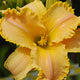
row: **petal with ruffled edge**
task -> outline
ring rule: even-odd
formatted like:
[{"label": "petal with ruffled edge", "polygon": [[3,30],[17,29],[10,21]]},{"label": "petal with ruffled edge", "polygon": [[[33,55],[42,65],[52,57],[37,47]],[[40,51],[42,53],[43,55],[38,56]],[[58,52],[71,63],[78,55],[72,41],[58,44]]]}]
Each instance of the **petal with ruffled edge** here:
[{"label": "petal with ruffled edge", "polygon": [[26,77],[27,74],[33,67],[31,63],[32,63],[31,59],[31,55],[30,54],[31,50],[27,48],[18,47],[8,58],[5,62],[4,67],[8,69],[13,75],[16,80],[19,80],[25,77]]},{"label": "petal with ruffled edge", "polygon": [[35,61],[39,67],[39,70],[40,74],[39,72],[37,80],[42,80],[46,79],[51,80],[61,80],[65,77],[66,77],[69,71],[69,61],[68,63],[69,60],[67,56],[67,51],[66,53],[65,46],[62,44],[59,44],[55,45],[51,47],[47,47],[46,49],[39,47],[38,46],[36,54],[37,58],[36,56]]},{"label": "petal with ruffled edge", "polygon": [[[1,24],[3,20],[3,19],[4,18],[0,19],[0,27],[1,25]],[[1,33],[1,26],[0,28],[0,35]]]},{"label": "petal with ruffled edge", "polygon": [[2,34],[1,33],[2,37],[3,37],[8,41],[10,41],[17,44],[22,46],[25,47],[32,48],[33,46],[33,44],[35,37],[40,36],[40,35],[45,33],[45,28],[41,22],[40,21],[39,17],[33,12],[29,9],[28,8],[24,8],[23,10],[22,8],[20,12],[19,12],[14,9],[7,9],[4,14],[5,14],[5,16],[1,24]]},{"label": "petal with ruffled edge", "polygon": [[68,51],[69,52],[80,52],[80,29],[79,29],[75,31],[75,35],[70,39],[67,39],[63,40],[63,42],[66,46],[66,48]]},{"label": "petal with ruffled edge", "polygon": [[[80,23],[79,21],[79,25],[80,27]],[[80,19],[80,16],[79,17]]]},{"label": "petal with ruffled edge", "polygon": [[38,0],[34,0],[34,1],[28,4],[21,8],[21,9],[29,7],[27,8],[29,8],[39,16],[40,19],[46,12],[46,8],[42,2],[43,1]]},{"label": "petal with ruffled edge", "polygon": [[47,28],[49,33],[49,41],[52,42],[56,42],[57,43],[61,41],[66,38],[70,38],[74,35],[74,31],[77,27],[79,23],[80,19],[73,14],[74,13],[73,9],[66,4],[67,3],[60,2],[56,2],[56,3],[51,6],[51,7],[43,17],[43,19],[42,19],[44,23],[44,24]]}]

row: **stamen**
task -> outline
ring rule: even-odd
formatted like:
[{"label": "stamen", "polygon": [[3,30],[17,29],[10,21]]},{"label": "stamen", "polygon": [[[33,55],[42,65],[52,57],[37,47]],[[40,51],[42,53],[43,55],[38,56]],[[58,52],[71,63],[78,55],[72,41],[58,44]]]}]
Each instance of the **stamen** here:
[{"label": "stamen", "polygon": [[39,40],[38,43],[41,47],[42,46],[47,45],[47,40],[48,36],[46,35],[42,35],[41,38],[40,42]]}]

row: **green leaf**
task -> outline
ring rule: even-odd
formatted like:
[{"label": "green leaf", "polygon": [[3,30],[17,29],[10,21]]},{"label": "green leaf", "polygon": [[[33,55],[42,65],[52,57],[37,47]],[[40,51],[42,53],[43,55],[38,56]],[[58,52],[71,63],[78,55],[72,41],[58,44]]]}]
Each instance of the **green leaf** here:
[{"label": "green leaf", "polygon": [[60,0],[46,0],[46,7],[47,9],[54,3]]},{"label": "green leaf", "polygon": [[33,0],[29,0],[29,2],[35,1]]},{"label": "green leaf", "polygon": [[71,0],[66,0],[66,3],[70,5],[71,7],[72,5],[72,4]]},{"label": "green leaf", "polygon": [[5,56],[9,49],[9,46],[4,46],[0,48],[0,77],[7,76],[11,73],[4,68]]},{"label": "green leaf", "polygon": [[72,80],[69,75],[68,77],[67,75],[67,79],[65,80]]},{"label": "green leaf", "polygon": [[22,7],[24,3],[24,0],[17,0],[17,6]]},{"label": "green leaf", "polygon": [[26,3],[29,3],[29,0],[25,0]]}]

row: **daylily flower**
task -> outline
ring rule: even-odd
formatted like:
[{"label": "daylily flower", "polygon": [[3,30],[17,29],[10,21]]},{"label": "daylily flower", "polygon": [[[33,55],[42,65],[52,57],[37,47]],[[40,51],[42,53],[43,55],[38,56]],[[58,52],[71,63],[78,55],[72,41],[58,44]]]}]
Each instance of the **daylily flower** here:
[{"label": "daylily flower", "polygon": [[69,71],[69,65],[68,52],[80,52],[80,29],[76,30],[78,25],[80,24],[80,18],[74,15],[74,10],[65,3],[61,2],[58,2],[54,3],[47,11],[43,4],[40,0],[35,0],[35,1],[28,4],[21,8],[13,9],[9,9],[1,11],[6,15],[0,20],[0,32],[2,37],[8,41],[12,42],[20,46],[9,56],[4,65],[13,75],[16,80],[19,80],[24,78],[25,76],[26,78],[27,73],[32,70],[37,69],[39,72],[37,80],[62,80],[65,76],[66,78]]}]

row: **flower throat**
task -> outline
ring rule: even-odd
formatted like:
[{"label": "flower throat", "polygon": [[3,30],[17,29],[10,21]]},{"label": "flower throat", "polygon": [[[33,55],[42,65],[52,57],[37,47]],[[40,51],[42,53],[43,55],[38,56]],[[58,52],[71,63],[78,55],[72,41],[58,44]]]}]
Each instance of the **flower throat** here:
[{"label": "flower throat", "polygon": [[45,33],[44,35],[40,35],[42,36],[36,38],[35,42],[38,46],[45,47],[49,44],[47,43],[48,41],[48,37]]}]

